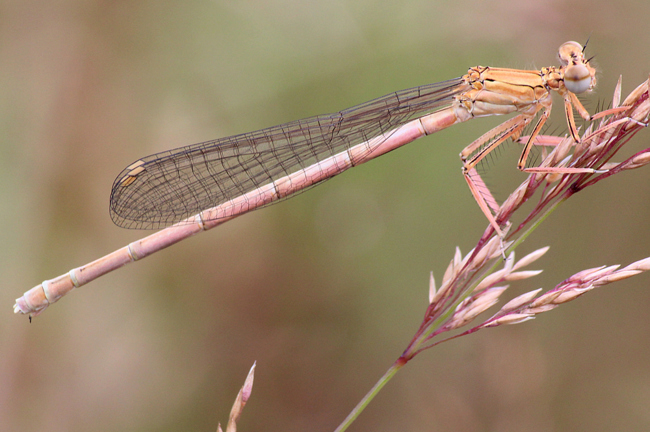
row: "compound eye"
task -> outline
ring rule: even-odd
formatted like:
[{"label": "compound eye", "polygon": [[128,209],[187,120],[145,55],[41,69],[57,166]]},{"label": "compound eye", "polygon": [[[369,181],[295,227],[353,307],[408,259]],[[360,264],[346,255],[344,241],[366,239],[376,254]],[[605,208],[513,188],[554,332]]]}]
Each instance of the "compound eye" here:
[{"label": "compound eye", "polygon": [[564,83],[566,88],[571,92],[575,94],[580,94],[592,88],[592,78],[590,73],[586,66],[580,64],[578,65],[570,66],[565,69],[564,76]]},{"label": "compound eye", "polygon": [[562,65],[565,66],[575,62],[575,60],[582,57],[582,53],[583,47],[577,42],[573,41],[569,41],[560,46],[558,53],[558,57]]}]

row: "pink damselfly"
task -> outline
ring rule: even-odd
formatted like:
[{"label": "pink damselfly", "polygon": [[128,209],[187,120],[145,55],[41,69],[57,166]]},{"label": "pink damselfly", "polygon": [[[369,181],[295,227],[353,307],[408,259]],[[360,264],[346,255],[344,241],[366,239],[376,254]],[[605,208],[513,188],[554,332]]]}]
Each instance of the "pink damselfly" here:
[{"label": "pink damselfly", "polygon": [[195,234],[212,228],[240,215],[283,199],[419,138],[473,118],[514,113],[518,114],[485,134],[461,151],[464,176],[474,197],[496,233],[502,236],[498,218],[499,206],[482,182],[474,168],[488,153],[509,138],[517,139],[525,127],[541,112],[525,145],[517,166],[521,171],[568,173],[595,171],[589,168],[526,168],[526,162],[530,149],[551,112],[553,90],[563,97],[566,116],[571,135],[577,143],[579,138],[573,115],[573,108],[586,120],[593,119],[574,95],[594,89],[596,72],[583,55],[584,48],[576,42],[567,42],[560,47],[558,55],[561,66],[532,71],[477,66],[469,69],[464,77],[395,92],[340,112],[303,119],[253,132],[219,139],[159,153],[137,160],[122,171],[113,184],[110,202],[110,216],[118,226],[129,228],[165,228],[92,262],[32,288],[16,301],[14,312],[35,316],[70,291],[130,262],[138,260]]}]

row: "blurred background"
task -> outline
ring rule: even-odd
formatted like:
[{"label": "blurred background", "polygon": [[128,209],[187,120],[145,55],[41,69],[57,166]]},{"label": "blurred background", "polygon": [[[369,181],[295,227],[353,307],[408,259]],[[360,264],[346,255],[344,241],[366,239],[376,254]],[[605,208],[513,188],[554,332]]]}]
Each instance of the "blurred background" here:
[{"label": "blurred background", "polygon": [[[132,161],[156,152],[346,108],[397,90],[460,76],[476,64],[527,69],[555,65],[557,46],[570,39],[585,42],[600,72],[597,92],[582,99],[590,112],[610,103],[615,82],[622,73],[625,95],[649,76],[648,1],[479,2],[344,0],[316,1],[277,0],[183,1],[3,0],[0,5],[0,217],[3,226],[0,253],[0,431],[213,431],[227,420],[230,407],[252,363],[257,360],[256,384],[240,423],[241,431],[332,431],[406,347],[426,311],[429,271],[440,279],[457,245],[464,253],[473,247],[487,224],[461,177],[459,151],[502,119],[479,119],[425,138],[342,175],[288,201],[245,216],[108,275],[74,292],[30,323],[10,310],[15,298],[33,286],[97,258],[147,234],[114,227],[108,215],[109,192],[115,176]],[[397,375],[349,430],[548,431],[648,430],[650,426],[650,276],[644,275],[596,290],[526,324],[483,331],[422,353]],[[650,171],[644,169],[619,175],[571,198],[517,252],[519,256],[548,244],[551,251],[531,268],[544,268],[541,276],[512,286],[510,296],[541,287],[549,289],[576,272],[603,264],[624,264],[650,256]],[[514,169],[518,151],[505,150],[486,178],[501,198],[525,177]],[[650,131],[641,131],[628,148],[629,153],[650,146]],[[560,103],[556,105],[549,132],[566,132]]]}]

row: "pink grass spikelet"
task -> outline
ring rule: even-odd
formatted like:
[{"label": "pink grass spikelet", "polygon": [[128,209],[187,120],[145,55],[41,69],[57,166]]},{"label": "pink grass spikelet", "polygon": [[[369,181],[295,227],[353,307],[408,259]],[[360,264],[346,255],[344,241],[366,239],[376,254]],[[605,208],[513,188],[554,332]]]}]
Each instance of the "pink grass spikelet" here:
[{"label": "pink grass spikelet", "polygon": [[503,313],[518,309],[520,307],[531,302],[543,288],[539,288],[539,289],[522,294],[518,296],[511,300],[502,307],[500,311]]}]

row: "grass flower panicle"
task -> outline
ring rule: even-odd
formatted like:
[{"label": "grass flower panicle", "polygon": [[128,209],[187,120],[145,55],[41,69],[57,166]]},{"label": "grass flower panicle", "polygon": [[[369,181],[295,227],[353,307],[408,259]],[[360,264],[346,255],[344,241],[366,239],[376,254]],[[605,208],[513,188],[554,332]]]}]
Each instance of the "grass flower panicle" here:
[{"label": "grass flower panicle", "polygon": [[[417,354],[439,344],[486,328],[523,323],[574,299],[594,289],[650,270],[650,257],[635,262],[621,269],[619,265],[597,267],[577,272],[545,293],[541,288],[518,295],[509,301],[490,317],[467,329],[463,330],[497,304],[512,282],[529,279],[542,271],[525,269],[549,251],[548,247],[539,248],[516,261],[514,251],[559,205],[578,192],[623,171],[640,168],[650,163],[650,148],[639,151],[621,162],[612,162],[613,157],[639,131],[647,126],[650,109],[650,79],[640,85],[621,103],[621,79],[614,90],[612,108],[592,116],[592,122],[585,130],[577,143],[570,137],[538,136],[535,143],[541,146],[543,159],[539,167],[525,169],[531,174],[499,207],[494,218],[503,229],[501,238],[492,225],[488,226],[474,248],[464,257],[458,247],[444,274],[439,289],[431,272],[429,283],[429,303],[420,326],[402,354],[336,430],[341,431],[346,429],[388,381]],[[523,204],[534,199],[533,208],[523,215],[518,214]],[[443,334],[451,331],[459,332],[443,338]],[[514,223],[515,214],[522,221]],[[529,137],[521,137],[520,141],[525,142]]]}]

